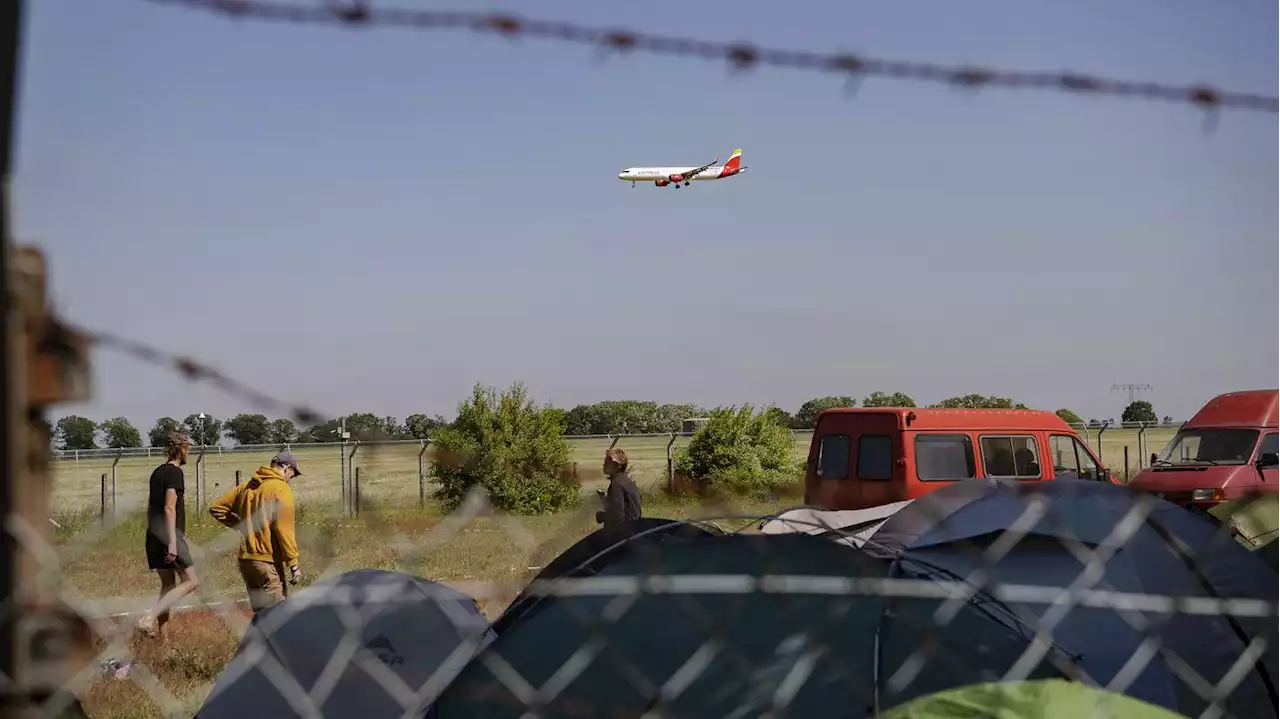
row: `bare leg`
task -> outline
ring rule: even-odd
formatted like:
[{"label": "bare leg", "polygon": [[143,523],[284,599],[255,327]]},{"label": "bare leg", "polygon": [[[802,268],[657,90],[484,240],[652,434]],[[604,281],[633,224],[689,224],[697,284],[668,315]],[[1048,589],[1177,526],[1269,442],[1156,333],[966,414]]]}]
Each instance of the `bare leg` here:
[{"label": "bare leg", "polygon": [[159,570],[161,581],[161,592],[156,604],[139,622],[138,627],[151,636],[156,636],[169,619],[171,607],[198,587],[198,580],[193,566],[175,570]]}]

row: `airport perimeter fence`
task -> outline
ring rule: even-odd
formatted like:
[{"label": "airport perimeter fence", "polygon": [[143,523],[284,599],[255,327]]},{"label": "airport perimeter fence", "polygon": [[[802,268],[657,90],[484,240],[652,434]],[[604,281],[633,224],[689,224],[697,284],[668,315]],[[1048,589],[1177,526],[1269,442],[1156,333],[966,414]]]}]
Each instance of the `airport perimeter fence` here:
[{"label": "airport perimeter fence", "polygon": [[[318,505],[327,503],[345,513],[358,511],[360,501],[372,497],[403,503],[428,504],[433,488],[431,463],[433,450],[430,440],[382,440],[378,441],[273,445],[194,446],[187,470],[187,501],[198,509],[251,475],[279,449],[290,449],[298,458],[304,474],[293,484],[300,504]],[[52,509],[55,514],[95,511],[100,515],[145,501],[148,477],[155,466],[164,461],[163,449],[154,447],[110,449],[66,450],[53,452],[54,498]],[[629,453],[632,474],[641,485],[670,480],[675,453],[689,440],[691,433],[664,433],[567,436],[572,452],[574,477],[589,489],[603,481],[600,466],[604,450],[614,442]],[[1182,423],[1125,423],[1073,426],[1106,465],[1124,482],[1148,464],[1150,453],[1163,449]],[[805,457],[813,430],[792,430],[797,457]]]}]

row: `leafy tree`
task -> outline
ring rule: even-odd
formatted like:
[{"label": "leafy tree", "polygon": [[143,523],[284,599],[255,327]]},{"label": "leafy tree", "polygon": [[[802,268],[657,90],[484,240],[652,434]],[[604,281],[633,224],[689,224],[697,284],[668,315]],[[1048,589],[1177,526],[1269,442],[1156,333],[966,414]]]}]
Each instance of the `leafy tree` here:
[{"label": "leafy tree", "polygon": [[907,394],[900,392],[896,392],[889,394],[878,391],[873,392],[863,400],[863,407],[917,407],[915,401]]},{"label": "leafy tree", "polygon": [[148,432],[148,439],[150,447],[163,447],[167,440],[168,435],[172,432],[180,430],[181,426],[177,420],[171,417],[166,416],[158,419],[155,424]]},{"label": "leafy tree", "polygon": [[420,439],[425,439],[435,430],[448,425],[448,421],[439,415],[429,417],[424,414],[412,414],[405,419],[405,429],[409,438]]},{"label": "leafy tree", "polygon": [[589,405],[577,405],[565,414],[566,434],[575,435],[640,433],[655,433],[677,431],[685,419],[698,416],[702,412],[693,404],[658,404],[651,401],[621,400],[608,400]]},{"label": "leafy tree", "polygon": [[1164,416],[1161,423],[1166,426],[1171,426],[1176,423],[1172,416]]},{"label": "leafy tree", "polygon": [[268,426],[267,437],[267,443],[278,446],[298,442],[299,431],[295,424],[291,419],[285,418],[278,418],[270,422]]},{"label": "leafy tree", "polygon": [[1121,422],[1139,422],[1156,423],[1159,419],[1152,405],[1149,401],[1141,400],[1135,400],[1128,405],[1124,410],[1121,417]]},{"label": "leafy tree", "polygon": [[940,408],[989,409],[1028,409],[1027,405],[1020,403],[1015,403],[1008,397],[987,396],[976,394],[969,394],[945,399],[932,406]]},{"label": "leafy tree", "polygon": [[382,418],[381,425],[382,439],[406,439],[410,437],[407,430],[400,422],[397,418],[388,415]]},{"label": "leafy tree", "polygon": [[55,425],[54,437],[59,449],[66,450],[92,449],[97,448],[96,439],[97,425],[88,418],[76,415],[60,418]]},{"label": "leafy tree", "polygon": [[225,426],[226,434],[239,445],[261,445],[270,443],[270,435],[271,423],[265,415],[256,413],[252,414],[243,413],[237,415],[226,421]]},{"label": "leafy tree", "polygon": [[346,431],[350,433],[352,439],[371,440],[384,438],[386,426],[383,419],[372,413],[365,412],[348,414],[341,420],[345,423]]},{"label": "leafy tree", "polygon": [[199,418],[198,414],[193,413],[187,416],[182,423],[182,429],[187,432],[193,444],[202,445],[218,445],[222,439],[223,421],[207,414],[203,420]]},{"label": "leafy tree", "polygon": [[339,442],[340,419],[335,418],[312,426],[301,432],[295,442],[299,443],[334,443]]},{"label": "leafy tree", "polygon": [[1084,425],[1083,420],[1075,413],[1069,409],[1064,408],[1056,411],[1055,414],[1065,422],[1073,427]]},{"label": "leafy tree", "polygon": [[130,423],[127,418],[120,416],[103,421],[99,426],[99,430],[103,433],[104,442],[108,448],[130,448],[143,446],[140,431]]},{"label": "leafy tree", "polygon": [[802,462],[796,459],[792,437],[787,428],[778,425],[767,412],[755,413],[749,404],[738,408],[719,408],[710,413],[706,424],[695,432],[688,445],[678,451],[675,462],[676,472],[690,480],[703,493],[729,493],[742,496],[763,497],[793,485],[802,474]]},{"label": "leafy tree", "polygon": [[549,406],[535,406],[522,383],[516,383],[500,394],[495,389],[476,384],[470,399],[459,404],[457,417],[451,425],[437,430],[434,435],[433,472],[440,485],[435,495],[450,511],[461,504],[473,487],[479,486],[487,490],[491,502],[499,509],[518,514],[535,514],[559,511],[574,505],[580,500],[580,487],[569,470],[571,450],[563,435],[563,415]]},{"label": "leafy tree", "polygon": [[768,406],[762,413],[768,421],[773,422],[781,427],[790,428],[796,419],[788,412],[775,406]]},{"label": "leafy tree", "polygon": [[793,427],[797,429],[813,429],[816,425],[818,415],[825,410],[843,407],[856,407],[856,399],[849,396],[828,396],[811,399],[802,404],[795,414]]}]

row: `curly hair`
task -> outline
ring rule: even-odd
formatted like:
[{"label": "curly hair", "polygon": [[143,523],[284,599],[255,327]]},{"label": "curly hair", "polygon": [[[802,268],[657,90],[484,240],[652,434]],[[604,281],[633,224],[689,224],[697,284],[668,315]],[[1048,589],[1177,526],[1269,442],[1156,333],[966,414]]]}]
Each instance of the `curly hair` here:
[{"label": "curly hair", "polygon": [[190,443],[190,438],[184,431],[173,431],[167,434],[165,445],[167,458],[170,460],[176,459],[180,454],[184,447],[189,449]]}]

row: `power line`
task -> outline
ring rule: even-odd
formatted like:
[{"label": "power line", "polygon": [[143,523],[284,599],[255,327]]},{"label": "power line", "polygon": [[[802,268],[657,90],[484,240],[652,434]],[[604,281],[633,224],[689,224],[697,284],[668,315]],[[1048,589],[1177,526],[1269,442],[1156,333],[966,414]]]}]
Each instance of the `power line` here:
[{"label": "power line", "polygon": [[1149,384],[1113,384],[1112,391],[1123,391],[1127,392],[1129,405],[1136,400],[1137,393],[1143,391],[1151,391],[1153,387]]},{"label": "power line", "polygon": [[467,11],[376,8],[361,0],[342,3],[310,4],[272,0],[146,0],[155,3],[216,12],[234,18],[302,24],[330,24],[356,28],[371,27],[393,27],[423,31],[447,30],[497,34],[507,37],[526,37],[594,46],[606,51],[641,52],[723,62],[740,71],[764,65],[845,75],[850,78],[875,76],[899,80],[921,80],[968,88],[999,87],[1014,89],[1040,89],[1186,103],[1205,109],[1228,108],[1277,114],[1280,104],[1275,96],[1224,91],[1211,86],[1178,86],[1153,82],[1112,79],[1070,72],[1052,73],[893,60],[847,53],[821,53],[813,51],[772,49],[745,43],[729,43],[585,26],[569,22],[523,18],[510,14]]}]

